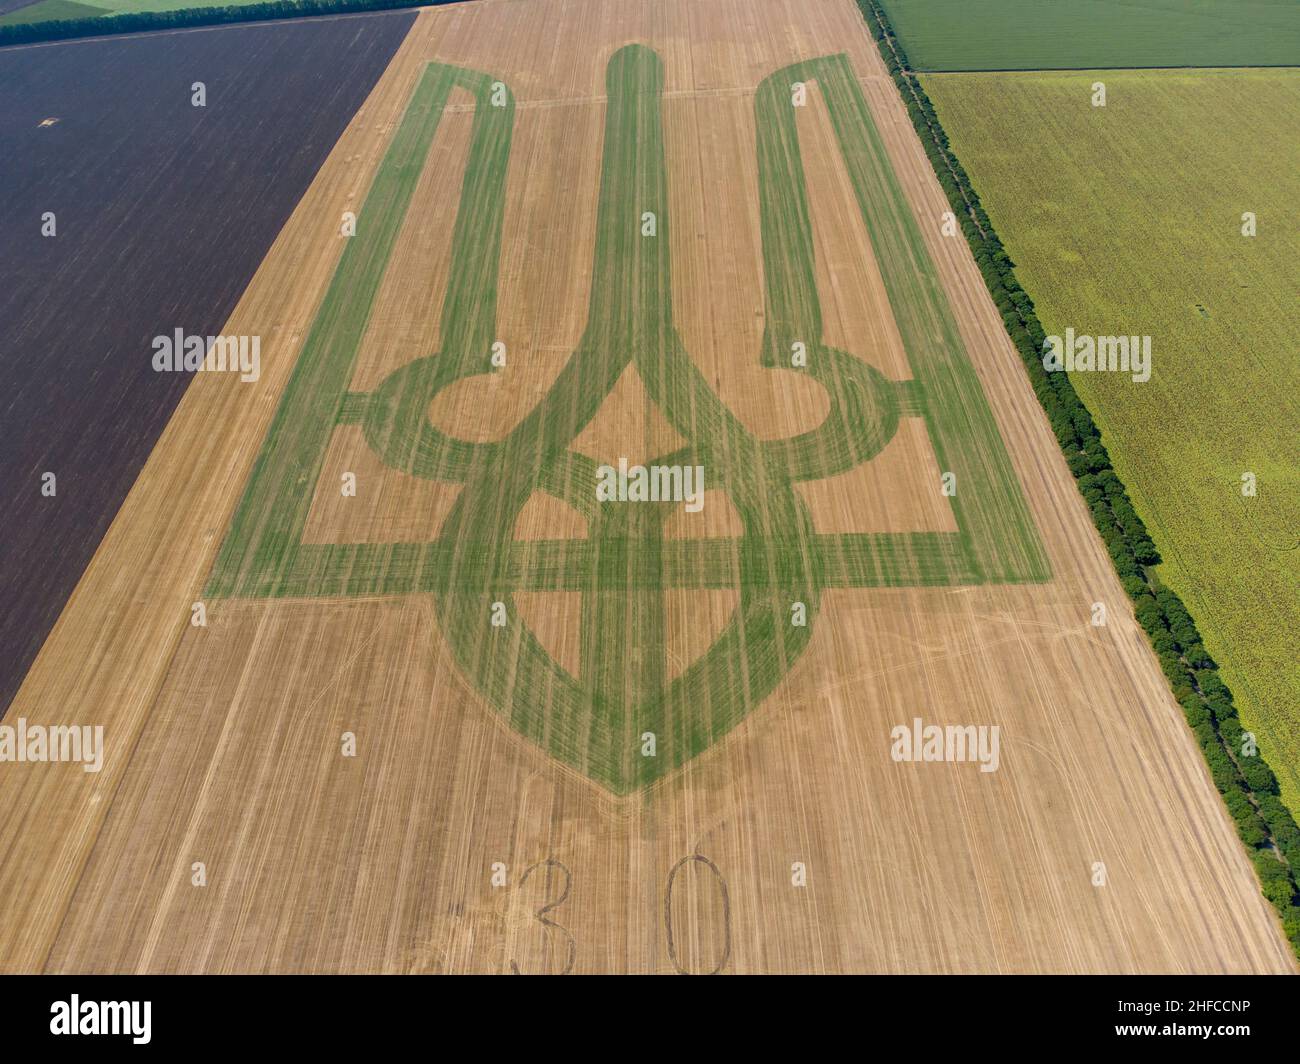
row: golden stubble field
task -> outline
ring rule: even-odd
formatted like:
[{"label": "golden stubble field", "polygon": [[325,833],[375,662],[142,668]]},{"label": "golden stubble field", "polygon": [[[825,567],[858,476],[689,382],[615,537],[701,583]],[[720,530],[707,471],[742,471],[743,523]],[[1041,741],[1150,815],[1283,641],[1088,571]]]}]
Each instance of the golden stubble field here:
[{"label": "golden stubble field", "polygon": [[[945,201],[852,0],[807,5],[789,0],[488,0],[424,12],[272,249],[225,331],[263,335],[263,378],[254,386],[198,375],[24,684],[10,715],[105,723],[108,755],[98,776],[67,766],[10,766],[0,775],[1,968],[20,971],[751,972],[1292,971],[1288,950],[1139,629],[964,243],[939,235]],[[755,161],[754,89],[770,72],[801,59],[846,52],[919,223],[1050,560],[1053,578],[1044,584],[827,590],[810,645],[773,693],[723,740],[651,787],[618,799],[511,732],[463,676],[441,635],[430,597],[213,601],[205,629],[188,622],[340,252],[339,214],[358,207],[426,62],[437,60],[506,78],[517,102],[498,296],[507,371],[458,385],[429,411],[438,427],[471,440],[499,437],[547,391],[582,336],[591,289],[607,62],[626,43],[647,44],[662,59],[675,324],[698,369],[754,434],[772,439],[814,429],[828,405],[815,381],[756,367],[764,310]],[[400,363],[435,350],[473,101],[451,99],[365,333],[353,385],[364,391]],[[800,119],[827,339],[898,381],[909,366],[817,91]],[[386,470],[351,425],[335,429],[305,534],[313,543],[419,541],[434,535],[459,490]],[[919,419],[907,418],[880,458],[834,482],[799,486],[819,532],[950,531],[952,514],[933,489],[939,467]],[[662,453],[673,439],[631,374],[572,446],[599,459]],[[913,720],[1001,727],[1001,765],[894,763],[889,730]],[[676,670],[706,648],[735,605],[733,591],[667,592],[665,638]],[[521,613],[556,660],[575,668],[580,596],[556,591],[521,596]],[[570,510],[540,505],[520,514],[517,539],[582,535]],[[721,497],[665,536],[732,535],[734,518]],[[343,470],[358,472],[359,496],[344,499],[332,488]],[[343,732],[357,735],[357,757],[339,755]],[[1109,625],[1090,626],[1096,601],[1109,605]]]}]

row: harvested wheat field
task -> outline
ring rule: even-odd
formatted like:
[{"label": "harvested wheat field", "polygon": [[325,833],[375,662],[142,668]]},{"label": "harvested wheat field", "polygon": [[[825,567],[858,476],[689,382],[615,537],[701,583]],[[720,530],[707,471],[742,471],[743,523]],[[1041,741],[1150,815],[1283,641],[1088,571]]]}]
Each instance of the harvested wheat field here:
[{"label": "harvested wheat field", "polygon": [[[852,0],[489,1],[424,11],[271,249],[224,332],[267,337],[258,382],[198,374],[20,691],[11,714],[57,722],[75,705],[102,716],[108,750],[98,775],[24,765],[0,777],[0,887],[12,913],[0,927],[0,964],[47,971],[720,972],[1287,972],[1291,956],[1107,558],[964,242],[941,235],[944,198]],[[903,759],[895,729],[951,726],[943,759]],[[659,469],[655,500],[640,500],[637,466]]]}]

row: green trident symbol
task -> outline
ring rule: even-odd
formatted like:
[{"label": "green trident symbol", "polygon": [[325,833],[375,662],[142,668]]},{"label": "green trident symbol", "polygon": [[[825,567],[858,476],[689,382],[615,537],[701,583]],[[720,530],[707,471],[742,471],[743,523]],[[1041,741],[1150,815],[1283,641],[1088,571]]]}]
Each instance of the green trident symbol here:
[{"label": "green trident symbol", "polygon": [[[767,317],[759,364],[788,370],[794,343],[807,349],[805,372],[826,388],[831,410],[815,430],[783,440],[759,440],[719,400],[686,351],[673,323],[669,209],[661,115],[662,67],[654,52],[635,44],[619,50],[608,63],[606,119],[592,290],[585,333],[551,389],[505,437],[484,443],[457,439],[431,424],[429,408],[440,392],[466,377],[494,372],[489,355],[496,337],[496,285],[514,103],[502,84],[485,75],[433,63],[428,67],[370,191],[293,374],[212,574],[207,594],[280,597],[432,593],[441,631],[465,675],[512,728],[560,760],[619,795],[652,783],[726,735],[777,686],[809,643],[823,588],[1046,579],[1047,565],[944,298],[845,56],[826,57],[779,70],[760,85],[755,99]],[[861,359],[823,344],[810,223],[789,84],[806,78],[820,84],[876,251],[898,255],[882,272],[915,375],[909,382],[891,382]],[[453,243],[453,271],[445,297],[440,350],[394,370],[372,393],[347,390],[375,294],[446,101],[455,86],[471,91],[477,100]],[[570,447],[628,368],[635,367],[648,397],[687,444],[648,464],[704,467],[708,485],[727,494],[744,528],[737,537],[676,540],[663,537],[674,503],[597,501],[598,463]],[[953,504],[957,533],[821,535],[795,485],[848,471],[879,454],[905,415],[924,418],[937,455],[970,484],[971,504]],[[300,542],[331,431],[339,424],[355,424],[384,465],[414,476],[463,486],[448,519],[425,543],[307,545]],[[669,680],[663,599],[668,589],[737,589],[738,605],[709,650]],[[515,609],[514,596],[527,590],[581,593],[580,667],[576,676],[555,662]],[[565,502],[586,521],[587,538],[520,542],[512,537],[519,513],[538,491]],[[496,602],[504,603],[508,624],[488,623]],[[645,757],[641,736],[655,735],[655,753]]]}]

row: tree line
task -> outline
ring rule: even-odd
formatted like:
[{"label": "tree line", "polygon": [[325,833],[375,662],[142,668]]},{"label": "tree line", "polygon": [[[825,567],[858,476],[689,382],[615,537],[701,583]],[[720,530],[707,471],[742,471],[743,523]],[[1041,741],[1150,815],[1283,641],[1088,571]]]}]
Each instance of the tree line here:
[{"label": "tree line", "polygon": [[206,7],[165,11],[128,13],[0,26],[0,47],[5,45],[95,36],[113,35],[189,27],[397,9],[441,5],[455,0],[269,0],[262,3]]},{"label": "tree line", "polygon": [[1024,363],[1031,382],[1125,590],[1209,766],[1211,776],[1249,852],[1264,895],[1278,911],[1291,946],[1300,957],[1300,889],[1296,888],[1300,859],[1300,828],[1279,796],[1278,781],[1239,720],[1233,698],[1184,603],[1151,570],[1161,559],[1111,462],[1098,429],[1065,372],[1047,373],[1041,358],[1047,336],[1037,318],[1032,300],[1016,279],[1013,262],[997,236],[926,95],[877,0],[856,0],[901,96],[1011,338]]}]

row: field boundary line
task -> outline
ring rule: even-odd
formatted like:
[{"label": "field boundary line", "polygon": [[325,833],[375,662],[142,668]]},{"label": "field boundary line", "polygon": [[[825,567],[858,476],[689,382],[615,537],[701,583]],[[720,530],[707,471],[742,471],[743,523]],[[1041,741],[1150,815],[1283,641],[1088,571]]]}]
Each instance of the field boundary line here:
[{"label": "field boundary line", "polygon": [[908,68],[911,75],[923,74],[950,76],[996,74],[1038,74],[1102,72],[1130,72],[1193,71],[1198,72],[1264,70],[1270,71],[1298,69],[1300,64],[1291,63],[1279,64],[1199,65],[1190,64],[1184,65],[1118,66],[1097,65],[1077,67],[1003,68],[976,68],[955,70]]}]

